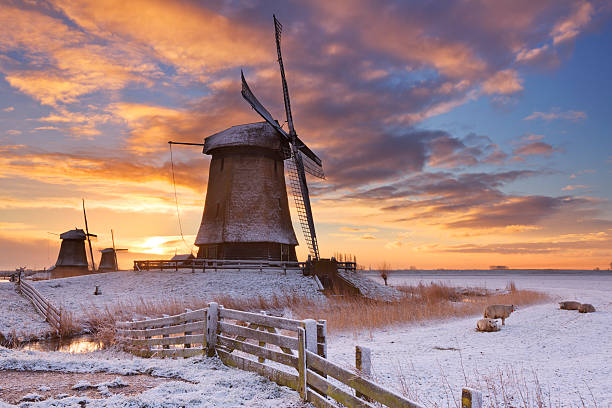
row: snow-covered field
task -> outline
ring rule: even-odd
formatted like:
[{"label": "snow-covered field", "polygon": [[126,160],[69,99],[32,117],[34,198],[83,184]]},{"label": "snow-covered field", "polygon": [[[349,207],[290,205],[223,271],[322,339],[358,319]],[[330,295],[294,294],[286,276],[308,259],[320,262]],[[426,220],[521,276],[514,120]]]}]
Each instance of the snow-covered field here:
[{"label": "snow-covered field", "polygon": [[14,283],[6,281],[0,281],[0,335],[8,337],[14,334],[19,338],[27,339],[34,337],[44,337],[52,329],[39,314],[36,313],[31,303],[16,292]]},{"label": "snow-covered field", "polygon": [[[275,295],[292,294],[303,297],[324,299],[312,278],[303,276],[299,271],[278,272],[251,270],[223,270],[192,273],[191,269],[176,271],[125,271],[33,282],[40,293],[54,304],[72,312],[77,319],[84,309],[93,306],[103,310],[105,306],[137,302],[141,299],[149,301],[166,301],[172,299],[211,301],[215,295],[230,295],[237,298],[249,298],[261,296],[267,299]],[[96,285],[102,290],[102,295],[93,295]]]},{"label": "snow-covered field", "polygon": [[[534,289],[552,294],[555,302],[519,309],[511,315],[500,333],[479,333],[474,330],[477,317],[430,322],[359,333],[335,334],[329,337],[329,360],[354,367],[354,348],[357,344],[372,348],[373,370],[377,380],[390,387],[407,390],[410,396],[428,407],[455,407],[461,388],[465,383],[493,396],[487,385],[503,383],[516,399],[506,406],[522,406],[520,393],[531,392],[527,398],[533,399],[538,388],[554,407],[612,407],[612,273],[572,272],[464,271],[412,271],[404,273],[392,273],[389,280],[390,285],[437,281],[446,282],[453,286],[484,286],[491,289],[505,288],[508,281],[514,281],[518,289]],[[115,396],[110,399],[94,402],[88,406],[145,405],[161,399],[178,406],[294,406],[298,404],[297,394],[250,374],[224,367],[215,360],[197,358],[185,360],[144,360],[123,355],[116,356],[109,352],[97,352],[86,355],[28,352],[0,349],[0,369],[55,369],[65,371],[101,371],[120,374],[128,372],[151,373],[188,380],[196,383],[165,383],[137,396]],[[307,296],[319,296],[313,281],[298,274],[286,276],[254,272],[182,273],[169,272],[125,272],[34,283],[44,295],[74,311],[91,304],[100,307],[109,303],[142,297],[161,300],[176,297],[205,297],[223,293],[239,296],[271,296],[276,293],[296,291]],[[585,314],[558,309],[557,300],[573,300],[594,304],[597,313]],[[104,295],[92,296],[94,285],[100,285]],[[5,313],[0,320],[5,325]],[[504,406],[500,403],[489,406]]]},{"label": "snow-covered field", "polygon": [[[373,369],[378,380],[387,385],[401,389],[401,380],[405,382],[411,390],[426,406],[454,407],[466,378],[469,385],[486,391],[486,377],[499,384],[500,371],[504,377],[514,371],[519,381],[524,381],[532,393],[537,388],[535,384],[536,376],[546,398],[550,397],[554,406],[573,407],[582,406],[581,395],[587,407],[594,407],[593,395],[598,407],[612,407],[612,273],[591,272],[575,273],[566,272],[546,273],[467,271],[458,272],[445,271],[441,272],[413,272],[391,274],[389,284],[394,285],[436,281],[446,282],[453,286],[485,286],[491,289],[504,288],[509,280],[513,280],[519,289],[534,289],[549,293],[561,300],[575,300],[585,303],[591,303],[597,308],[597,313],[581,314],[576,311],[559,310],[556,302],[519,309],[512,314],[500,332],[480,333],[475,331],[476,317],[393,328],[356,335],[350,334],[329,337],[329,358],[333,361],[341,361],[348,365],[354,364],[354,346],[357,344],[372,348]],[[515,406],[521,406],[520,396],[516,395]],[[454,395],[449,399],[449,386]]]}]

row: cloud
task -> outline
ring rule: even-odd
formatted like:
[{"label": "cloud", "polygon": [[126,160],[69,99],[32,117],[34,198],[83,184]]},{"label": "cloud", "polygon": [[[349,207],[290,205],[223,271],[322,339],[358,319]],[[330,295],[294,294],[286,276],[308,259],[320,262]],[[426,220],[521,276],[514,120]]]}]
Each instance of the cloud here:
[{"label": "cloud", "polygon": [[552,108],[550,112],[534,112],[530,115],[524,118],[524,120],[528,120],[541,119],[547,121],[559,119],[567,120],[575,122],[586,119],[587,116],[585,112],[569,110],[570,111],[561,111],[560,108]]},{"label": "cloud", "polygon": [[558,21],[553,28],[550,34],[555,45],[575,38],[580,32],[591,20],[594,10],[592,4],[586,1],[579,1],[575,3],[575,10],[571,15]]},{"label": "cloud", "polygon": [[578,189],[585,189],[591,187],[586,185],[582,185],[578,184],[580,185],[568,185],[562,188],[562,191],[572,191]]},{"label": "cloud", "polygon": [[551,145],[547,143],[541,142],[531,142],[533,143],[528,143],[514,149],[513,153],[518,156],[523,155],[544,155],[548,156],[555,152],[560,151],[558,148],[555,148]]},{"label": "cloud", "polygon": [[608,232],[598,231],[600,232],[581,234],[573,234],[565,236],[545,237],[537,241],[529,241],[505,243],[481,244],[463,244],[438,248],[437,251],[445,252],[466,253],[521,254],[531,255],[544,254],[562,254],[565,256],[580,256],[586,249],[591,255],[591,257],[597,253],[604,255],[612,244],[612,237]]},{"label": "cloud", "polygon": [[369,234],[365,234],[359,237],[361,238],[359,239],[364,240],[374,240],[378,239],[373,235]]},{"label": "cloud", "polygon": [[482,89],[485,94],[497,94],[506,95],[513,94],[522,90],[523,89],[522,80],[516,71],[511,69],[507,69],[498,72],[483,82]]},{"label": "cloud", "polygon": [[341,226],[340,231],[347,232],[376,232],[380,231],[376,228],[366,227],[342,227]]},{"label": "cloud", "polygon": [[3,108],[2,111],[6,112],[10,112],[14,111],[15,108],[13,106],[9,106],[11,107]]}]

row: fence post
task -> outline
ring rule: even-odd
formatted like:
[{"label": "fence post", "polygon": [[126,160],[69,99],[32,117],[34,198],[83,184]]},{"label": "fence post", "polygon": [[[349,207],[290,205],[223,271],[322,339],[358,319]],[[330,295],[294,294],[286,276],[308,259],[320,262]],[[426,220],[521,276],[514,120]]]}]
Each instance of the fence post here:
[{"label": "fence post", "polygon": [[[371,350],[365,347],[357,345],[355,349],[356,350],[355,359],[356,363],[356,368],[360,374],[366,377],[371,377]],[[369,398],[356,390],[356,397],[369,401]]]},{"label": "fence post", "polygon": [[462,390],[461,404],[461,408],[483,408],[482,399],[482,394],[480,391],[470,388],[464,387]]},{"label": "fence post", "polygon": [[[327,320],[319,320],[318,323],[323,326],[321,328],[321,333],[319,333],[319,329],[317,327],[317,354],[322,357],[327,359],[327,339],[326,341],[327,333]],[[319,350],[319,345],[321,345],[321,350]]]},{"label": "fence post", "polygon": [[[162,334],[162,338],[168,338],[171,336],[168,334],[164,334],[163,336]],[[162,348],[165,349],[170,349],[170,346],[168,345],[163,345]],[[170,317],[170,316],[166,314],[162,314],[162,316],[163,318]],[[168,325],[164,325],[163,328],[169,327]]]},{"label": "fence post", "polygon": [[[187,342],[184,344],[184,348],[191,348],[191,343]],[[190,331],[185,331],[184,334],[186,336],[190,335],[193,333]],[[185,309],[185,313],[191,312],[193,310],[189,309]]]},{"label": "fence post", "polygon": [[207,356],[212,358],[215,354],[215,350],[217,339],[217,330],[219,318],[218,304],[215,302],[208,303],[207,322],[206,332],[207,348]]},{"label": "fence post", "polygon": [[305,401],[307,400],[307,371],[306,348],[306,338],[305,329],[299,327],[297,332],[298,336],[298,391],[302,400]]}]

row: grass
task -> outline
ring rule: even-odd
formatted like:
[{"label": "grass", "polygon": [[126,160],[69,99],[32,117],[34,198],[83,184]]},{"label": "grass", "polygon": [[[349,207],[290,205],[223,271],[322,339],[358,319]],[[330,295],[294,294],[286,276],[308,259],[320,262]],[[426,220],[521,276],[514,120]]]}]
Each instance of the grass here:
[{"label": "grass", "polygon": [[[324,301],[301,297],[291,293],[282,293],[269,298],[258,297],[246,298],[238,298],[225,295],[213,296],[209,301],[215,301],[227,308],[257,312],[263,310],[297,319],[313,318],[319,320],[327,320],[328,332],[358,332],[417,322],[479,315],[488,304],[511,304],[523,306],[544,302],[550,299],[547,295],[536,291],[520,290],[510,283],[505,291],[492,292],[482,288],[458,288],[439,283],[433,283],[396,287],[405,295],[399,300],[375,300],[349,296],[330,296]],[[104,310],[88,309],[85,321],[87,328],[97,334],[102,341],[109,341],[113,338],[115,322],[148,317],[153,318],[182,313],[187,309],[193,310],[206,307],[208,302],[201,300],[187,300],[173,299],[165,301],[151,301],[140,299],[133,302],[124,302],[108,306]]]},{"label": "grass", "polygon": [[[435,401],[419,391],[419,384],[414,383],[415,371],[414,365],[410,363],[407,367],[398,366],[396,370],[396,377],[400,392],[407,398],[422,405],[427,408],[453,407],[460,408],[460,397],[458,393],[463,385],[481,391],[483,395],[483,408],[515,407],[530,408],[560,408],[566,406],[568,401],[564,400],[547,386],[540,381],[536,369],[508,364],[496,367],[488,373],[483,373],[476,369],[469,375],[463,372],[464,382],[461,386],[451,386],[443,368],[439,365],[440,374],[438,380],[445,396],[444,401]],[[576,395],[571,406],[580,407],[597,407],[597,400],[588,384],[584,382],[584,386],[577,384],[574,391]]]}]

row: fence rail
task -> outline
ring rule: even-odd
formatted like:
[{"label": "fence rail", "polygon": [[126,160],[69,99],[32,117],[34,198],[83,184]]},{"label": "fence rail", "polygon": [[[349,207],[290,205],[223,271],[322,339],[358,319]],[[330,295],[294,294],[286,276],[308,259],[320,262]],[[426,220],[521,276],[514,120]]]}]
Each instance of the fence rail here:
[{"label": "fence rail", "polygon": [[211,302],[207,308],[195,311],[188,311],[179,315],[133,322],[117,323],[117,331],[123,342],[144,355],[162,357],[187,357],[205,353],[210,356],[216,355],[227,365],[260,374],[281,385],[289,387],[299,392],[302,399],[320,408],[331,408],[337,406],[332,400],[349,407],[374,407],[373,401],[388,407],[402,407],[417,408],[421,406],[381,386],[367,378],[367,373],[361,370],[361,355],[354,371],[346,369],[327,360],[327,321],[296,320],[256,313],[228,309]]},{"label": "fence rail", "polygon": [[153,270],[171,270],[178,271],[178,269],[184,269],[201,270],[205,272],[206,270],[231,269],[258,269],[260,270],[273,268],[285,271],[290,270],[300,270],[300,264],[295,261],[250,260],[210,259],[189,259],[187,260],[138,260],[134,261],[134,271]]},{"label": "fence rail", "polygon": [[37,312],[44,317],[47,322],[52,325],[58,334],[62,336],[62,311],[54,306],[31,285],[19,276],[17,283],[20,293],[29,300],[30,300]]}]

